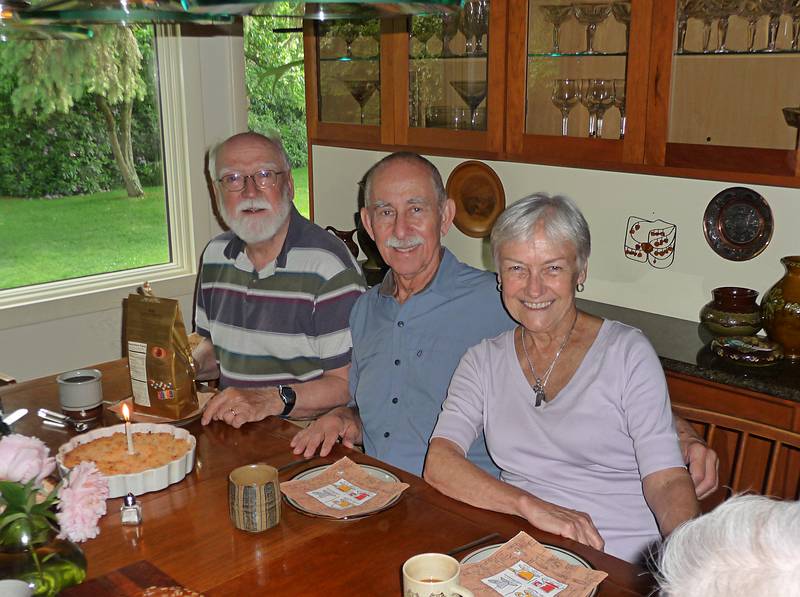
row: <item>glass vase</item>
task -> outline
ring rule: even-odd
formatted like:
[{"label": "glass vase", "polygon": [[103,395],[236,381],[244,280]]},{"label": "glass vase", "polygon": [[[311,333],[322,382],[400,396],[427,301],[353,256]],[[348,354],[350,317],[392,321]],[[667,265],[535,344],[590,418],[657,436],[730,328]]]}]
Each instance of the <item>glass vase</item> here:
[{"label": "glass vase", "polygon": [[22,580],[33,588],[33,595],[50,597],[56,595],[69,586],[80,584],[86,577],[87,563],[83,552],[77,545],[65,539],[57,539],[53,532],[45,543],[33,547],[20,541],[17,545],[0,545],[0,578]]},{"label": "glass vase", "polygon": [[782,345],[785,357],[794,360],[800,359],[800,256],[787,256],[782,258],[781,262],[786,269],[785,275],[774,285],[767,292],[762,300],[761,309],[764,328],[771,339]]},{"label": "glass vase", "polygon": [[712,291],[713,300],[702,307],[700,314],[700,320],[714,336],[747,336],[755,334],[761,327],[761,318],[760,309],[756,301],[758,294],[756,290],[738,287],[719,287]]}]

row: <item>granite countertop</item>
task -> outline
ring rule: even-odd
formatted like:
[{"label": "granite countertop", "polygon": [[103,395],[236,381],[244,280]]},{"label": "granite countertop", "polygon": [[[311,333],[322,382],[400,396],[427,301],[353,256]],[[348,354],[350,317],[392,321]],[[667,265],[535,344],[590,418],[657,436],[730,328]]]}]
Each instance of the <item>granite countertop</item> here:
[{"label": "granite countertop", "polygon": [[616,320],[641,329],[652,343],[661,360],[665,370],[681,373],[794,401],[800,402],[800,364],[785,360],[771,366],[757,367],[738,364],[717,356],[707,347],[713,336],[699,323],[592,301],[577,299],[578,307],[582,310],[600,317]]}]

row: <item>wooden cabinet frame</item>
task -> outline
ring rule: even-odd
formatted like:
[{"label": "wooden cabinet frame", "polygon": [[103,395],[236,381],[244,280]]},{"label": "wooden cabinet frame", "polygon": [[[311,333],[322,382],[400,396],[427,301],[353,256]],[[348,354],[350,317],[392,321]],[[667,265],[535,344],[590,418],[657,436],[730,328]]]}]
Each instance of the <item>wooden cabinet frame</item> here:
[{"label": "wooden cabinet frame", "polygon": [[389,151],[411,150],[430,154],[547,164],[693,178],[800,187],[800,153],[796,150],[785,150],[698,145],[668,142],[670,101],[677,0],[631,0],[632,14],[626,73],[628,127],[624,140],[525,134],[525,110],[527,95],[528,0],[492,0],[489,37],[487,120],[487,131],[459,131],[408,126],[409,42],[405,18],[381,20],[381,126],[326,123],[318,119],[318,81],[317,44],[313,23],[306,23],[304,31],[307,112],[309,143]]}]

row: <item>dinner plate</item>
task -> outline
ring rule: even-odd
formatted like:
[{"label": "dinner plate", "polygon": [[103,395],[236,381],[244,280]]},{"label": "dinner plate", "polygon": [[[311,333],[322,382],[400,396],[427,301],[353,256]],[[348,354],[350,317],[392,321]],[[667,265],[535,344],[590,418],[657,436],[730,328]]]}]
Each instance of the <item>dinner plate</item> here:
[{"label": "dinner plate", "polygon": [[[284,494],[284,500],[291,506],[303,514],[314,517],[323,518],[336,521],[341,521],[352,520],[367,517],[392,507],[400,500],[402,493],[391,500],[381,508],[360,514],[338,518],[309,511],[297,502]],[[401,480],[396,475],[382,468],[371,465],[363,464],[358,465],[372,477],[380,481],[401,483]],[[326,464],[315,467],[302,471],[293,477],[292,480],[302,481],[312,479],[318,476],[328,469],[330,465]]]},{"label": "dinner plate", "polygon": [[[560,559],[572,565],[584,567],[588,569],[594,569],[587,561],[578,555],[563,548],[546,544],[542,544],[547,550]],[[477,563],[489,557],[505,544],[499,543],[480,548],[466,555],[461,561],[462,564],[470,564]],[[596,587],[588,596],[593,597],[596,593]]]}]

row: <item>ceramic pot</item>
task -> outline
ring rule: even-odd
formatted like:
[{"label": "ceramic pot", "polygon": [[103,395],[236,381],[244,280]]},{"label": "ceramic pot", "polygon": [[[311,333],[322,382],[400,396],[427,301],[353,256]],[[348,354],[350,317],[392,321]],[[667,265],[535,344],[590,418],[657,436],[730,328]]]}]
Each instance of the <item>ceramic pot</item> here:
[{"label": "ceramic pot", "polygon": [[719,287],[712,291],[713,300],[702,307],[700,314],[700,321],[716,336],[747,336],[754,335],[761,327],[761,316],[760,309],[756,301],[758,294],[756,290],[739,287]]},{"label": "ceramic pot", "polygon": [[770,338],[783,346],[785,358],[796,360],[800,358],[800,256],[787,256],[780,259],[786,270],[785,275],[767,291],[762,300],[761,310],[764,327]]},{"label": "ceramic pot", "polygon": [[341,231],[332,226],[328,226],[324,229],[331,232],[343,241],[353,256],[357,258],[359,254],[359,248],[352,236],[356,235],[356,230]]},{"label": "ceramic pot", "polygon": [[9,540],[0,547],[0,578],[22,580],[32,587],[34,596],[55,596],[67,587],[79,584],[86,578],[87,563],[83,552],[76,544],[64,539],[56,539],[53,531],[45,543],[32,547],[21,542],[9,545]]}]

